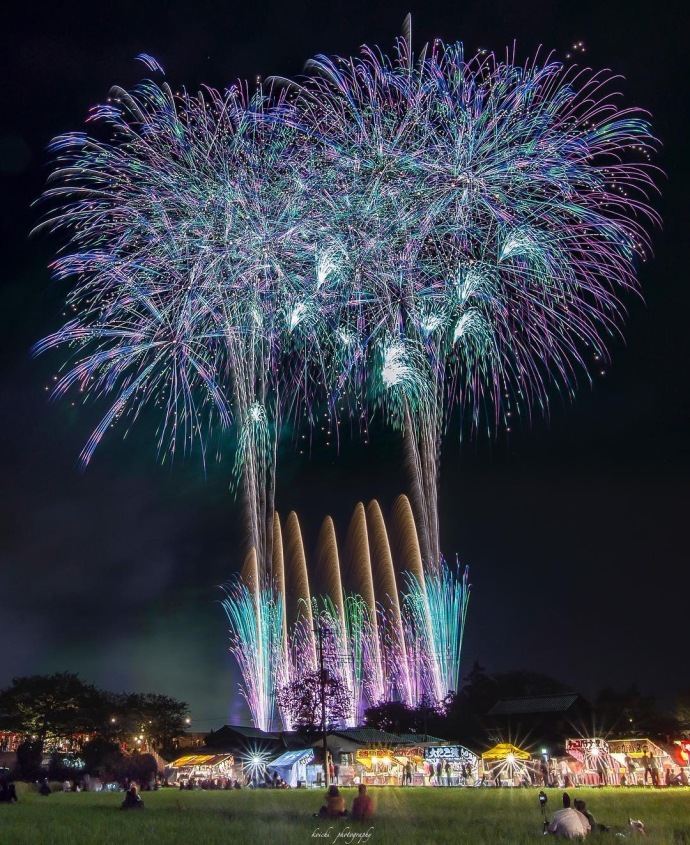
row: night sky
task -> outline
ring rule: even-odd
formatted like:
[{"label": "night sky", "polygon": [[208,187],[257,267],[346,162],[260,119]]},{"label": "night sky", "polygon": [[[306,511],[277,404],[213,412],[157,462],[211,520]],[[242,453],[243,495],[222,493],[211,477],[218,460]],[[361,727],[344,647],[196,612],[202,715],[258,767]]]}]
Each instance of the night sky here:
[{"label": "night sky", "polygon": [[[198,731],[249,719],[239,700],[218,586],[241,567],[243,535],[238,509],[228,489],[229,464],[203,469],[197,459],[160,467],[148,425],[105,439],[85,473],[77,468],[78,453],[99,417],[99,407],[48,403],[45,389],[62,360],[59,352],[31,359],[30,345],[59,326],[64,289],[51,281],[47,266],[58,244],[46,236],[28,237],[40,214],[32,207],[50,170],[46,144],[61,131],[80,130],[90,105],[104,101],[112,84],[134,85],[146,71],[133,57],[145,51],[160,60],[172,85],[226,87],[239,77],[296,76],[314,53],[350,55],[366,42],[389,50],[407,12],[412,11],[415,48],[435,37],[464,41],[468,53],[516,44],[519,58],[527,58],[540,44],[564,57],[575,40],[586,42],[585,63],[619,73],[626,104],[648,108],[663,149],[655,161],[667,175],[658,179],[664,195],[654,202],[665,222],[654,234],[655,257],[639,270],[645,301],[629,297],[625,341],[611,346],[612,366],[581,385],[574,404],[554,394],[549,421],[524,422],[490,440],[460,444],[452,426],[443,453],[441,488],[442,549],[471,567],[472,592],[463,655],[465,670],[477,659],[491,671],[529,669],[554,675],[589,697],[606,684],[622,687],[635,683],[666,700],[688,680],[686,656],[690,615],[690,569],[688,565],[688,317],[690,302],[687,265],[688,113],[684,27],[664,0],[625,0],[413,2],[406,0],[315,0],[288,4],[161,0],[102,4],[65,0],[59,4],[17,3],[4,33],[0,141],[2,259],[0,390],[2,397],[0,548],[0,687],[19,675],[69,670],[108,689],[168,693],[189,702]],[[339,455],[316,449],[310,457],[283,450],[276,504],[281,515],[298,510],[307,544],[314,546],[321,518],[331,512],[341,539],[356,501],[378,497],[385,513],[405,486],[397,440],[373,427],[370,444],[344,442]]]}]

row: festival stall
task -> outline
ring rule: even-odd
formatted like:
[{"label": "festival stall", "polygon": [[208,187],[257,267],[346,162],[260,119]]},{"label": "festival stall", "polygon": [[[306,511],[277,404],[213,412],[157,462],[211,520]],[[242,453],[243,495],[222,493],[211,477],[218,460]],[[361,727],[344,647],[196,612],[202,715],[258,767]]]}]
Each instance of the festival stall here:
[{"label": "festival stall", "polygon": [[181,783],[186,784],[192,781],[210,782],[215,785],[225,786],[227,782],[234,779],[234,757],[230,754],[221,754],[207,755],[187,755],[179,758],[171,763],[168,778],[169,783]]},{"label": "festival stall", "polygon": [[267,764],[266,769],[271,777],[275,774],[291,787],[295,788],[302,784],[306,785],[307,781],[307,766],[314,760],[314,753],[312,748],[293,751],[288,751],[284,753],[271,763]]},{"label": "festival stall", "polygon": [[633,785],[649,783],[659,785],[665,782],[665,769],[674,770],[676,765],[671,755],[659,745],[648,739],[643,738],[639,739],[626,739],[610,740],[608,744],[612,755],[615,759],[622,773],[626,778],[625,782],[629,785]]},{"label": "festival stall", "polygon": [[438,785],[456,786],[473,785],[479,779],[479,757],[462,745],[432,745],[423,747],[426,783],[434,782]]},{"label": "festival stall", "polygon": [[390,748],[360,748],[355,751],[355,762],[360,782],[369,785],[400,785],[403,781],[404,768],[408,762],[407,757],[402,756],[403,751]]},{"label": "festival stall", "polygon": [[481,756],[484,772],[482,783],[486,782],[487,776],[497,786],[520,786],[533,784],[535,765],[529,753],[509,743],[499,743],[491,749],[485,752]]},{"label": "festival stall", "polygon": [[395,758],[402,764],[402,783],[408,785],[421,786],[425,785],[424,747],[419,746],[401,745],[396,747],[395,752]]},{"label": "festival stall", "polygon": [[690,767],[690,739],[683,739],[681,740],[674,740],[669,749],[671,755],[678,768],[677,772],[674,773],[670,779],[672,784],[685,786],[689,785]]},{"label": "festival stall", "polygon": [[577,762],[579,766],[571,766],[573,784],[594,786],[609,785],[617,785],[620,779],[619,762],[612,756],[609,744],[606,740],[596,737],[567,738],[565,745],[566,752]]}]

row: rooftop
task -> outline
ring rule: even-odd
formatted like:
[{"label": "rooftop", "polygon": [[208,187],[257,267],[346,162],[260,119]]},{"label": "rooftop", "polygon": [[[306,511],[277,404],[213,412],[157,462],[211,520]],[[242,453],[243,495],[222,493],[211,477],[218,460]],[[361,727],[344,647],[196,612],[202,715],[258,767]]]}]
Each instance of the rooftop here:
[{"label": "rooftop", "polygon": [[578,693],[569,693],[507,699],[497,702],[488,712],[488,716],[533,714],[544,713],[563,713],[567,711],[581,698]]}]

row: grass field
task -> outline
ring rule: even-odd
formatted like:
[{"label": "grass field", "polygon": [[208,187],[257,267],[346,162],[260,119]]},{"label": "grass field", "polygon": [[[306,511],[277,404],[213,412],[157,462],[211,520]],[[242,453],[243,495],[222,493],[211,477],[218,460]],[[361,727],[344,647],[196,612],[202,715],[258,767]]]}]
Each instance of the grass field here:
[{"label": "grass field", "polygon": [[[537,790],[486,789],[382,788],[370,790],[376,805],[376,816],[371,824],[358,824],[348,820],[327,822],[313,818],[312,813],[318,810],[323,793],[315,790],[250,790],[213,792],[166,790],[143,794],[145,811],[121,812],[122,793],[56,793],[46,797],[20,786],[20,803],[0,806],[0,844],[5,845],[146,845],[229,845],[233,843],[271,843],[277,845],[406,845],[432,843],[484,845],[519,845],[543,841]],[[588,836],[588,843],[618,842],[615,831],[650,845],[690,845],[690,789],[581,789],[570,791],[586,801],[597,820],[613,827],[611,832]],[[628,816],[642,819],[647,829],[647,838],[632,836],[627,826]],[[548,815],[560,807],[561,791],[549,790]],[[354,789],[343,789],[348,807],[353,803]]]}]

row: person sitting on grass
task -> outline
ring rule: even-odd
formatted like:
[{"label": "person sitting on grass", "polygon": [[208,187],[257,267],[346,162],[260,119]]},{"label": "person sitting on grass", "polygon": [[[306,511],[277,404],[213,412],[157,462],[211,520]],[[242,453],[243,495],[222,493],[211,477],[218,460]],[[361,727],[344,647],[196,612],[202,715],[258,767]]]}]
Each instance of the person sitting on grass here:
[{"label": "person sitting on grass", "polygon": [[577,811],[586,817],[590,825],[592,831],[608,832],[610,827],[596,822],[592,814],[587,810],[585,801],[580,799],[575,799],[574,804],[575,810]]},{"label": "person sitting on grass", "polygon": [[318,814],[314,814],[319,818],[325,818],[334,819],[346,816],[347,812],[344,799],[337,786],[331,785],[326,795],[326,805],[321,807]]},{"label": "person sitting on grass", "polygon": [[138,792],[136,784],[132,784],[126,793],[125,798],[121,805],[121,809],[125,810],[134,809],[144,809],[144,804]]},{"label": "person sitting on grass", "polygon": [[358,796],[354,799],[352,807],[352,816],[355,821],[365,821],[373,818],[374,812],[374,806],[372,798],[367,793],[367,789],[365,784],[360,784],[358,788]]},{"label": "person sitting on grass", "polygon": [[12,782],[4,779],[0,779],[0,802],[5,803],[16,803],[18,799],[16,792],[15,784]]},{"label": "person sitting on grass", "polygon": [[51,794],[51,789],[47,778],[44,778],[39,788],[39,794],[43,796],[47,796]]},{"label": "person sitting on grass", "polygon": [[563,809],[554,813],[551,821],[546,828],[549,833],[564,838],[571,839],[587,836],[591,829],[588,819],[581,813],[571,807],[570,797],[567,792],[563,794]]}]

